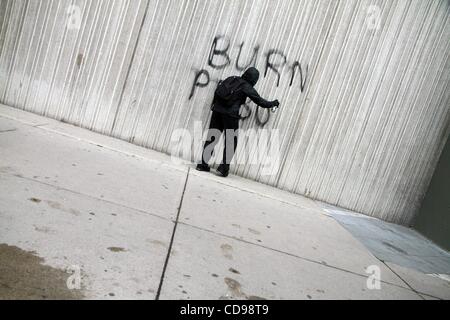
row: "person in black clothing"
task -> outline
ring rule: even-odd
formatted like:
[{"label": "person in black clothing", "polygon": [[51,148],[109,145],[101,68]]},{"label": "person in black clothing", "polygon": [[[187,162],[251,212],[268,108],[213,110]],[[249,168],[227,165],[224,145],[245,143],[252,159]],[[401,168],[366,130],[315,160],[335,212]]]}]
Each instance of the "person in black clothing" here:
[{"label": "person in black clothing", "polygon": [[260,75],[258,69],[251,67],[239,79],[240,81],[239,88],[233,95],[226,105],[216,97],[214,98],[212,110],[213,111],[208,134],[207,140],[204,146],[202,156],[202,163],[197,166],[198,171],[210,172],[210,168],[208,164],[212,156],[212,152],[219,141],[220,137],[215,133],[220,132],[221,134],[225,132],[225,145],[222,163],[217,170],[224,178],[228,176],[231,162],[236,150],[238,141],[237,132],[239,128],[240,112],[240,108],[245,103],[247,98],[250,98],[254,103],[263,108],[268,108],[278,107],[280,104],[278,100],[268,101],[262,98],[254,88],[258,81]]}]

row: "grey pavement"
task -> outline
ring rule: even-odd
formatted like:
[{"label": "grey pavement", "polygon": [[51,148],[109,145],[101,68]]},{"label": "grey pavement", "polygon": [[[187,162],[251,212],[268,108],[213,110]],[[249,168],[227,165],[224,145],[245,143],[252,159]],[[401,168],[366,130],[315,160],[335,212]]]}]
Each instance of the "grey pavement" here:
[{"label": "grey pavement", "polygon": [[[446,277],[450,272],[450,254],[408,228],[393,225],[234,176],[225,179],[209,174],[196,172],[191,165],[175,164],[169,156],[77,127],[0,105],[0,299],[306,299],[450,299],[450,283]],[[369,272],[374,266],[380,270],[381,289],[373,288]],[[81,287],[70,287],[78,278]]]}]

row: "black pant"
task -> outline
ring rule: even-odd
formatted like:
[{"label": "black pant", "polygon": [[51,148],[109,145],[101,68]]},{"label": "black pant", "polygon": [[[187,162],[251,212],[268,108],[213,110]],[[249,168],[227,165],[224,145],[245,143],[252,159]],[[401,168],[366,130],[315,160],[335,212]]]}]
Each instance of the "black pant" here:
[{"label": "black pant", "polygon": [[203,166],[207,166],[213,154],[213,151],[219,141],[222,134],[225,133],[225,146],[223,154],[222,167],[226,173],[228,172],[237,147],[238,139],[237,132],[239,128],[239,119],[228,115],[213,111],[207,138],[203,151],[202,162]]}]

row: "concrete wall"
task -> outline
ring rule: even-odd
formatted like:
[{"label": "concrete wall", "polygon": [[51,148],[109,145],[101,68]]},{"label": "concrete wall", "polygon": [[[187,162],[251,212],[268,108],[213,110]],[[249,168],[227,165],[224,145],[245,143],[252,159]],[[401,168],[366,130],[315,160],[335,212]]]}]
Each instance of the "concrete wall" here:
[{"label": "concrete wall", "polygon": [[450,166],[450,139],[449,139],[439,162],[428,191],[419,213],[414,221],[414,228],[415,228],[429,238],[450,252]]},{"label": "concrete wall", "polygon": [[[260,166],[242,165],[234,166],[235,174],[397,223],[410,224],[418,209],[444,143],[444,134],[449,126],[450,6],[449,0],[321,0],[156,0],[144,1],[58,0],[50,1],[0,0],[0,102],[68,122],[163,152],[169,152],[172,133],[177,128],[193,129],[195,121],[201,120],[206,127],[215,80],[237,73],[253,60],[265,76],[257,87],[263,96],[281,99],[283,110],[270,118],[264,128],[279,129],[281,139],[281,168],[274,176],[262,176]],[[245,128],[259,127],[254,114],[241,125]],[[239,147],[252,149],[243,142]]]}]

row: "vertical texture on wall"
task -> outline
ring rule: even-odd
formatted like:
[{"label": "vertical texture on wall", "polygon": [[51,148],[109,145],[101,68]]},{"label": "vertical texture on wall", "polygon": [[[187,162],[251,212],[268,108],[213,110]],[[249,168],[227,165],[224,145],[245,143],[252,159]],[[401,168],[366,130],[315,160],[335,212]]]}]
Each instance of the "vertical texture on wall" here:
[{"label": "vertical texture on wall", "polygon": [[[256,64],[263,76],[257,87],[262,96],[282,101],[282,110],[270,117],[263,129],[279,129],[281,164],[276,174],[264,177],[260,165],[238,164],[232,169],[239,175],[390,221],[409,225],[417,212],[448,134],[450,117],[450,20],[450,2],[446,0],[185,0],[76,0],[50,1],[0,0],[0,102],[78,125],[169,154],[173,131],[182,127],[192,131],[198,120],[205,129],[210,115],[209,109],[216,81],[240,72],[248,66]],[[254,152],[256,147],[242,139],[236,160],[244,163],[245,151]],[[250,105],[254,113],[241,125],[244,129],[259,128],[255,105]],[[79,28],[73,26],[71,20],[81,16]],[[260,112],[259,118],[266,118],[268,113]],[[199,147],[194,150],[198,159]]]},{"label": "vertical texture on wall", "polygon": [[136,0],[122,1],[89,0],[85,1],[55,0],[42,1],[2,0],[0,5],[2,18],[0,34],[0,70],[1,74],[0,91],[1,102],[13,106],[109,134],[113,115],[116,111],[122,92],[140,27],[148,2]]}]

